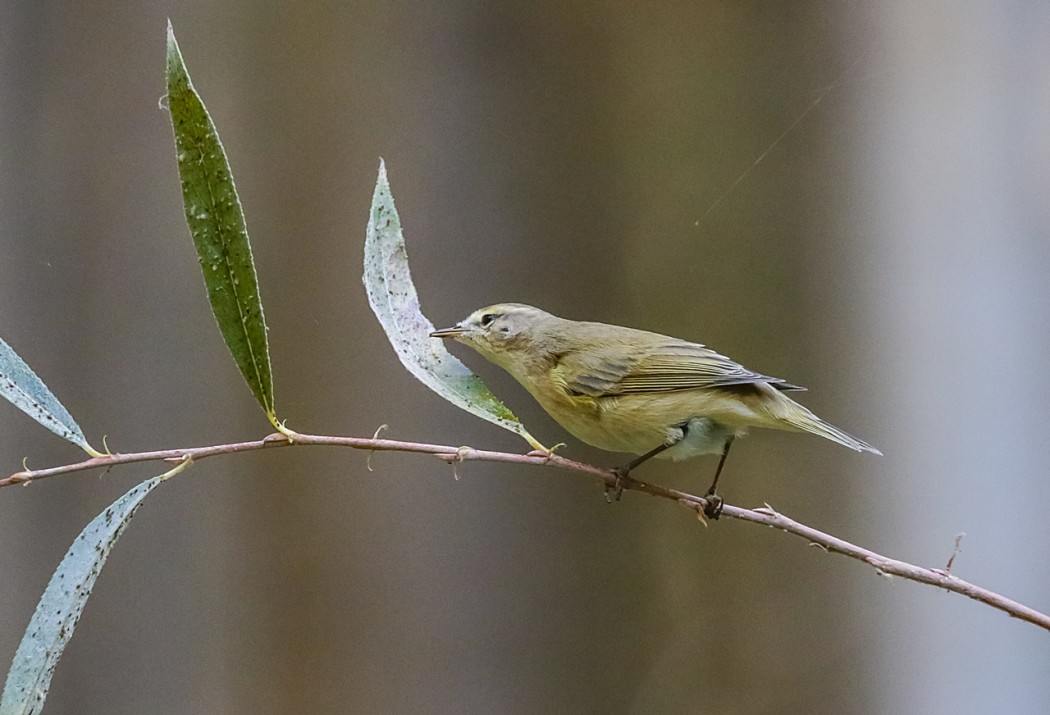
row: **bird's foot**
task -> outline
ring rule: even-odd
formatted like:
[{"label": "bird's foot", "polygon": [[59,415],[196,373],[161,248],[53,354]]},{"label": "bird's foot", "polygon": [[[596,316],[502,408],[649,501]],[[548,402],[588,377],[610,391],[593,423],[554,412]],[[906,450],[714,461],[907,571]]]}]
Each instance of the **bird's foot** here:
[{"label": "bird's foot", "polygon": [[722,512],[724,502],[723,499],[712,491],[704,495],[706,505],[703,510],[704,516],[712,520],[718,520]]},{"label": "bird's foot", "polygon": [[630,469],[629,465],[611,470],[616,477],[612,485],[606,483],[604,489],[604,494],[606,502],[610,504],[615,501],[619,501],[624,490],[624,480],[629,478],[628,475]]}]

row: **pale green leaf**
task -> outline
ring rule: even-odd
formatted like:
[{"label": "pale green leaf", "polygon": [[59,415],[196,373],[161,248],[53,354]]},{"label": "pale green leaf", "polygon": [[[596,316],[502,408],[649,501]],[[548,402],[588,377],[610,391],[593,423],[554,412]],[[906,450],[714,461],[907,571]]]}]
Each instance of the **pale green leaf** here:
[{"label": "pale green leaf", "polygon": [[74,541],[46,587],[15,654],[0,701],[0,715],[28,715],[39,713],[43,707],[57,663],[72,635],[97,578],[115,543],[146,496],[163,481],[178,473],[189,464],[187,460],[165,474],[149,479],[130,490],[89,523]]},{"label": "pale green leaf", "polygon": [[0,394],[49,430],[78,446],[93,456],[99,455],[88,443],[82,431],[66,409],[33,371],[15,352],[6,342],[0,339]]},{"label": "pale green leaf", "polygon": [[188,74],[169,22],[167,40],[167,100],[175,137],[186,217],[198,255],[213,313],[227,345],[254,395],[269,417],[274,421],[274,399],[266,328],[252,253],[243,212],[226,155],[214,125]]},{"label": "pale green leaf", "polygon": [[409,372],[438,394],[459,407],[522,436],[536,449],[543,449],[542,445],[530,435],[509,409],[465,365],[446,350],[442,340],[429,337],[435,326],[422,314],[416,290],[411,278],[402,230],[387,178],[385,164],[381,161],[367,228],[364,253],[364,283],[371,306],[402,363]]}]

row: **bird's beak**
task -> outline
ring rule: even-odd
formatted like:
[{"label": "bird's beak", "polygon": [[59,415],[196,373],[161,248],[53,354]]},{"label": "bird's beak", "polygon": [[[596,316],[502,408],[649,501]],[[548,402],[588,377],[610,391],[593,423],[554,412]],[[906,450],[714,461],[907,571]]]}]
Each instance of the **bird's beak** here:
[{"label": "bird's beak", "polygon": [[453,327],[437,330],[430,333],[430,337],[437,338],[456,338],[466,332],[466,329],[460,326],[453,326]]}]

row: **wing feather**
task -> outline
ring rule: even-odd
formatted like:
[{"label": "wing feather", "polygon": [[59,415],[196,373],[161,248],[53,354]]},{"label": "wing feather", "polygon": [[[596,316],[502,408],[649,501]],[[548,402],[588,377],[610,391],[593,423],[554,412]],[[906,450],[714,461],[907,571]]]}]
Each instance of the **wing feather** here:
[{"label": "wing feather", "polygon": [[644,353],[625,358],[629,353],[622,344],[591,345],[586,352],[572,351],[558,356],[554,372],[570,394],[598,397],[632,394],[700,389],[728,388],[765,382],[780,390],[804,390],[777,378],[750,371],[734,361],[702,345],[668,338],[667,341],[649,345]]}]

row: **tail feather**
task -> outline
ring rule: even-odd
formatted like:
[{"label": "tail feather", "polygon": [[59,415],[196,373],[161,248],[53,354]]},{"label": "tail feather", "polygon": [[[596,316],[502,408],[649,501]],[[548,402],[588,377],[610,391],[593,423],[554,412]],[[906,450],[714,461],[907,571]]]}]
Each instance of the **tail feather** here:
[{"label": "tail feather", "polygon": [[878,449],[867,443],[824,421],[806,409],[794,403],[799,409],[791,411],[790,415],[785,415],[782,419],[796,429],[820,436],[859,452],[869,452],[881,456],[882,454]]}]

